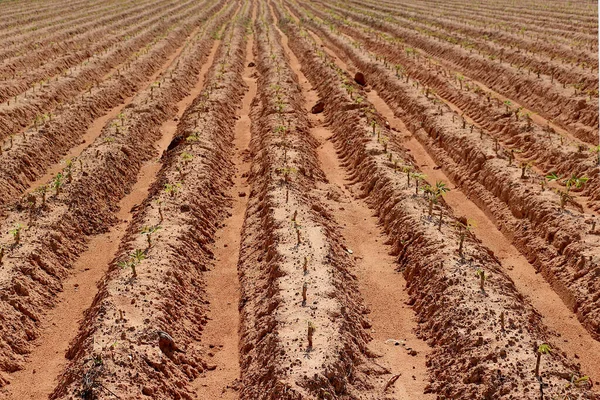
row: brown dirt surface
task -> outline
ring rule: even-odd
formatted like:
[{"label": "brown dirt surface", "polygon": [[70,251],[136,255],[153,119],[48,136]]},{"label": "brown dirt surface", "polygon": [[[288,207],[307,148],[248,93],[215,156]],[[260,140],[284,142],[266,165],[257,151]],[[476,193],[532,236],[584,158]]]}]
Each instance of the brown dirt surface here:
[{"label": "brown dirt surface", "polygon": [[600,155],[598,121],[598,2],[549,0],[488,1],[440,0],[268,0],[233,0],[0,1],[0,399],[191,400],[431,400],[435,399],[534,400],[600,400]]}]

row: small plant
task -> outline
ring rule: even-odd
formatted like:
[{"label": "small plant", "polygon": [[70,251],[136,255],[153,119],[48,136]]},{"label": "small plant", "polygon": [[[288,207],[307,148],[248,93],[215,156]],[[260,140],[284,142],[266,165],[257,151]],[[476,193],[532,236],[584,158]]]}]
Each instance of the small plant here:
[{"label": "small plant", "polygon": [[535,376],[537,377],[541,376],[539,374],[539,370],[541,359],[542,354],[550,354],[552,349],[549,345],[544,343],[539,346],[537,350],[537,357],[535,371]]},{"label": "small plant", "polygon": [[45,204],[46,200],[46,194],[48,190],[48,186],[46,185],[42,185],[36,189],[36,192],[40,193],[42,197],[42,208]]},{"label": "small plant", "polygon": [[154,233],[158,231],[161,227],[160,225],[157,225],[153,226],[144,226],[141,232],[141,234],[146,235],[148,246],[149,249],[152,246],[152,242],[151,238]]},{"label": "small plant", "polygon": [[21,236],[20,236],[22,228],[21,224],[17,224],[14,228],[9,231],[9,232],[13,237],[15,241],[14,244],[17,245],[21,242],[20,241]]},{"label": "small plant", "polygon": [[306,306],[307,300],[307,292],[308,284],[305,282],[304,282],[302,290],[302,305],[303,307]]},{"label": "small plant", "polygon": [[172,197],[175,197],[181,187],[181,183],[177,182],[173,184],[166,183],[165,186],[164,191]]},{"label": "small plant", "polygon": [[510,108],[512,104],[512,102],[508,100],[507,100],[503,103],[505,106],[506,110],[506,114],[509,114],[510,112]]},{"label": "small plant", "polygon": [[311,322],[309,320],[308,325],[307,333],[308,343],[308,351],[312,350],[313,346],[313,339],[314,333],[316,330],[316,329],[315,325]]},{"label": "small plant", "polygon": [[184,163],[189,163],[192,159],[193,161],[193,155],[187,152],[183,152],[181,155],[181,159],[182,159]]},{"label": "small plant", "polygon": [[525,179],[526,177],[526,171],[530,169],[533,165],[534,162],[533,161],[529,162],[524,161],[520,163],[521,173],[520,179]]},{"label": "small plant", "polygon": [[585,184],[589,179],[590,178],[584,177],[579,177],[575,174],[572,174],[565,182],[566,188],[568,193],[570,191],[571,187],[574,187],[578,189],[584,186]]},{"label": "small plant", "polygon": [[132,270],[133,278],[137,277],[136,266],[140,264],[142,260],[146,259],[146,253],[139,249],[137,249],[131,254],[130,254],[127,260],[119,262],[118,265],[122,268],[131,268]]},{"label": "small plant", "polygon": [[60,189],[62,188],[64,181],[64,176],[62,173],[58,173],[55,177],[52,182],[52,186],[54,187],[56,195],[59,195],[60,193]]},{"label": "small plant", "polygon": [[478,268],[476,272],[476,275],[479,277],[480,281],[480,288],[482,292],[485,292],[484,287],[485,280],[487,279],[484,269]]},{"label": "small plant", "polygon": [[304,259],[303,270],[304,275],[307,275],[308,273],[308,259],[305,255]]},{"label": "small plant", "polygon": [[411,173],[411,175],[414,179],[415,181],[415,194],[418,194],[418,192],[420,185],[420,181],[424,180],[426,177],[427,176],[423,174],[418,172],[414,172],[416,173]]},{"label": "small plant", "polygon": [[464,248],[464,240],[466,236],[475,226],[474,222],[463,217],[456,222],[456,226],[458,227],[459,239],[459,245],[458,252],[462,257]]},{"label": "small plant", "polygon": [[428,214],[431,218],[432,215],[434,203],[437,203],[439,198],[443,195],[450,190],[443,181],[437,181],[435,186],[427,185],[424,186],[424,192],[428,195],[429,199],[429,207]]}]

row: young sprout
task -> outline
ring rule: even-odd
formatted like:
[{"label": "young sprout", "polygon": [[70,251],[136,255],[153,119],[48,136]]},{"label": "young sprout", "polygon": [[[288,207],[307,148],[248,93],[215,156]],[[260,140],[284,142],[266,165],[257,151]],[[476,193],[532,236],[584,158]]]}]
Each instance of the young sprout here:
[{"label": "young sprout", "polygon": [[305,255],[304,259],[303,270],[304,275],[307,275],[308,273],[308,259]]},{"label": "young sprout", "polygon": [[64,177],[62,173],[58,173],[55,177],[53,181],[52,180],[52,185],[55,189],[56,193],[56,195],[59,195],[61,187],[63,186],[63,181]]},{"label": "young sprout", "polygon": [[431,218],[433,210],[433,204],[438,202],[438,199],[450,190],[443,181],[437,181],[435,186],[428,185],[424,186],[424,192],[428,195],[429,199],[429,207],[428,214]]},{"label": "young sprout", "polygon": [[370,122],[370,124],[372,128],[372,134],[375,135],[376,133],[377,121],[374,119],[373,118]]},{"label": "young sprout", "polygon": [[316,329],[315,325],[311,322],[309,320],[308,325],[307,333],[308,341],[308,351],[312,350],[313,346],[313,339],[314,333],[316,330]]},{"label": "young sprout", "polygon": [[415,180],[416,185],[415,188],[415,194],[418,194],[419,187],[420,181],[425,179],[426,177],[427,176],[423,174],[418,172],[414,172],[416,173],[411,173],[411,175]]},{"label": "young sprout", "polygon": [[552,349],[549,345],[544,343],[539,346],[537,350],[537,356],[535,372],[535,376],[538,377],[539,375],[539,370],[541,359],[542,354],[550,354]]},{"label": "young sprout", "polygon": [[582,187],[589,179],[590,178],[584,177],[579,177],[575,174],[572,174],[565,182],[568,193],[570,191],[571,187],[574,187],[578,189]]},{"label": "young sprout", "polygon": [[472,230],[475,226],[474,222],[463,217],[456,222],[459,233],[459,246],[458,251],[461,256],[463,255],[464,241],[468,232]]},{"label": "young sprout", "polygon": [[160,229],[161,229],[161,225],[156,225],[154,226],[144,226],[141,232],[141,234],[146,235],[147,240],[148,244],[148,250],[152,245],[151,236]]},{"label": "young sprout", "polygon": [[306,306],[307,300],[307,292],[308,284],[305,282],[304,282],[302,290],[302,305],[303,307]]},{"label": "young sprout", "polygon": [[479,277],[480,281],[480,288],[482,292],[485,292],[484,287],[484,283],[487,278],[483,269],[479,268],[478,268],[476,272],[476,275]]},{"label": "young sprout", "polygon": [[13,244],[18,245],[20,242],[20,233],[22,229],[22,228],[21,224],[17,224],[14,228],[9,231],[9,233],[14,237],[15,243]]},{"label": "young sprout", "polygon": [[46,185],[42,185],[36,189],[36,192],[40,193],[42,196],[42,208],[45,204],[46,200],[46,194],[48,190],[48,186]]},{"label": "young sprout", "polygon": [[181,183],[177,182],[173,184],[166,183],[168,184],[165,184],[165,188],[164,191],[172,197],[174,197],[178,192],[181,187]]},{"label": "young sprout", "polygon": [[520,177],[521,179],[525,179],[526,177],[526,171],[532,167],[533,165],[533,161],[529,162],[524,161],[520,163],[520,167],[522,172]]},{"label": "young sprout", "polygon": [[512,104],[509,100],[505,100],[507,101],[504,101],[504,104],[506,108],[506,112],[507,114],[511,111],[509,109]]}]

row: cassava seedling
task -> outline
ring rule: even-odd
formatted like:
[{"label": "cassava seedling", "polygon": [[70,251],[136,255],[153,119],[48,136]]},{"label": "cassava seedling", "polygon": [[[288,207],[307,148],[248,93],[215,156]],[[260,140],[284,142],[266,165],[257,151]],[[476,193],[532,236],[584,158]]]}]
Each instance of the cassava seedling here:
[{"label": "cassava seedling", "polygon": [[480,281],[480,288],[482,292],[485,292],[484,287],[485,280],[487,279],[485,272],[483,269],[478,268],[476,272],[476,275],[479,277]]},{"label": "cassava seedling", "polygon": [[308,286],[306,282],[304,282],[302,290],[302,305],[303,307],[306,306],[307,300],[307,288]]},{"label": "cassava seedling", "polygon": [[9,233],[13,236],[15,243],[14,241],[14,245],[18,245],[20,242],[21,235],[20,237],[20,235],[22,228],[21,224],[17,224],[14,228],[9,231]]},{"label": "cassava seedling", "polygon": [[474,222],[463,217],[456,222],[456,226],[458,227],[459,239],[459,245],[458,252],[462,257],[464,248],[464,240],[468,232],[470,232],[475,225]]},{"label": "cassava seedling", "polygon": [[60,194],[60,190],[63,185],[64,180],[64,176],[62,173],[58,173],[52,182],[52,186],[54,187],[56,195],[58,195]]},{"label": "cassava seedling", "polygon": [[312,350],[313,346],[313,339],[314,333],[316,330],[316,329],[315,325],[311,322],[309,320],[308,325],[307,331],[308,345],[308,351]]},{"label": "cassava seedling", "polygon": [[308,259],[305,255],[304,259],[303,270],[304,275],[307,275],[308,273]]},{"label": "cassava seedling", "polygon": [[161,227],[160,225],[157,225],[153,226],[144,226],[141,232],[141,234],[146,235],[148,245],[148,249],[152,246],[152,242],[151,238],[154,233],[158,231]]},{"label": "cassava seedling", "polygon": [[539,371],[541,359],[542,354],[550,354],[552,349],[549,345],[544,343],[539,346],[537,350],[537,357],[535,371],[535,376],[539,378]]},{"label": "cassava seedling", "polygon": [[417,172],[411,174],[412,176],[415,180],[415,194],[418,194],[419,186],[420,185],[420,181],[425,179],[427,177],[424,174]]},{"label": "cassava seedling", "polygon": [[584,187],[585,183],[590,179],[586,177],[580,177],[575,174],[572,174],[565,182],[566,187],[568,192],[570,191],[571,187],[574,187],[578,189]]},{"label": "cassava seedling", "polygon": [[173,184],[166,183],[165,186],[164,191],[172,197],[175,197],[181,187],[181,183],[177,182]]}]

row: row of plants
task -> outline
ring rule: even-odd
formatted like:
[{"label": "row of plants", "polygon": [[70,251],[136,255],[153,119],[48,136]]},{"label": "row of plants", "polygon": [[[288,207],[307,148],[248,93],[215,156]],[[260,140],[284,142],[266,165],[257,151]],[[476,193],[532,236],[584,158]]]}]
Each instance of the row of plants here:
[{"label": "row of plants", "polygon": [[21,194],[53,164],[60,161],[61,155],[80,142],[82,137],[93,123],[97,119],[122,102],[124,96],[132,96],[145,85],[149,84],[148,80],[157,72],[168,58],[172,54],[181,46],[192,31],[194,25],[203,20],[191,13],[210,7],[217,11],[221,6],[206,2],[196,5],[186,18],[181,13],[173,22],[183,23],[178,29],[170,31],[167,37],[161,40],[144,54],[140,54],[128,67],[105,81],[95,89],[80,98],[73,99],[73,104],[65,105],[57,115],[48,114],[34,127],[4,146],[0,155],[2,176],[2,190],[0,190],[0,204],[8,204],[17,196]]},{"label": "row of plants", "polygon": [[[455,117],[463,124],[463,130],[469,125],[469,133],[478,132],[481,139],[485,138],[494,149],[497,156],[505,159],[516,168],[523,167],[533,167],[540,175],[538,181],[542,189],[548,184],[545,177],[554,174],[565,176],[596,177],[600,166],[600,146],[590,146],[576,140],[572,141],[548,126],[542,127],[533,122],[531,113],[512,105],[510,101],[502,101],[492,93],[467,80],[463,75],[452,75],[450,71],[426,58],[422,57],[412,49],[399,49],[393,42],[381,41],[369,33],[345,24],[345,21],[332,15],[333,21],[326,19],[322,22],[333,23],[329,27],[334,33],[338,32],[354,43],[359,43],[377,61],[382,61],[387,68],[395,70],[396,78],[403,80],[411,80],[439,106],[438,113],[453,112],[443,104],[448,102],[459,107],[460,115]],[[590,197],[589,201],[580,199],[593,209],[600,210],[600,179],[594,179],[584,188],[582,194]],[[315,17],[327,18],[327,15],[311,7]],[[571,194],[570,202],[580,198]],[[567,190],[560,189],[564,195]]]},{"label": "row of plants", "polygon": [[[598,64],[596,58],[591,56],[594,51],[595,41],[583,42],[580,34],[577,39],[572,38],[568,40],[562,37],[553,35],[552,31],[536,32],[530,32],[527,28],[514,32],[495,29],[493,33],[489,32],[490,23],[487,19],[479,20],[474,25],[472,18],[465,16],[463,20],[457,20],[446,15],[432,15],[432,9],[430,5],[424,6],[403,4],[365,3],[379,12],[387,12],[392,14],[419,26],[438,31],[437,35],[454,35],[458,33],[461,41],[465,40],[479,42],[485,46],[496,44],[506,50],[498,52],[496,48],[497,58],[504,55],[504,51],[515,50],[513,57],[519,56],[522,52],[542,57],[547,62],[551,61],[555,64],[573,64],[572,60],[576,60],[576,66],[570,67],[580,74],[586,70],[582,68],[586,62],[588,68],[597,68]],[[528,62],[519,62],[519,64],[535,65],[544,72],[545,65],[533,57],[527,57]],[[590,69],[590,79],[593,74]],[[421,18],[415,18],[417,14]]]},{"label": "row of plants", "polygon": [[[3,4],[2,13],[0,17],[0,26],[3,31],[10,29],[17,31],[21,29],[28,30],[38,25],[47,26],[55,25],[63,22],[59,16],[63,17],[67,10],[71,11],[74,15],[79,16],[79,12],[87,9],[93,12],[94,8],[89,6],[89,1],[83,0],[68,2],[49,2],[43,5],[39,4],[31,4],[28,6],[14,3],[12,8],[7,2]],[[66,16],[63,20],[68,20]]]},{"label": "row of plants", "polygon": [[[201,65],[207,58],[213,43],[211,36],[213,30],[229,18],[233,11],[232,6],[223,8],[224,1],[206,8],[211,14],[195,13],[182,29],[187,34],[212,15],[210,22],[203,26],[203,36],[179,56],[171,71],[160,78],[162,83],[155,91],[148,88],[138,93],[122,117],[107,123],[94,143],[85,149],[75,162],[66,164],[64,170],[35,193],[27,195],[1,225],[2,232],[6,232],[20,225],[18,242],[4,239],[2,244],[6,249],[2,267],[5,278],[1,284],[0,311],[5,319],[5,329],[0,341],[0,359],[4,372],[12,372],[21,369],[33,340],[39,336],[41,316],[56,303],[64,279],[69,276],[72,265],[85,249],[91,235],[104,232],[116,223],[115,214],[119,202],[132,188],[144,163],[157,156],[154,144],[161,136],[161,124],[177,114],[176,102],[184,98],[197,81]],[[121,126],[120,133],[116,135],[114,122]]]},{"label": "row of plants", "polygon": [[[583,388],[564,388],[571,376],[581,378],[575,363],[565,358],[555,346],[547,343],[549,334],[531,305],[520,295],[496,258],[470,232],[472,222],[467,218],[454,216],[441,199],[445,186],[443,182],[424,184],[425,178],[411,158],[394,139],[394,135],[385,125],[383,118],[366,99],[366,94],[357,85],[353,96],[345,88],[353,79],[338,67],[326,53],[318,52],[319,46],[283,9],[278,7],[281,24],[289,35],[292,49],[303,64],[303,71],[326,104],[325,117],[335,133],[333,139],[342,162],[367,202],[374,210],[389,237],[399,264],[398,268],[406,278],[411,301],[420,324],[418,334],[433,347],[427,363],[432,379],[427,391],[442,397],[495,398],[500,396],[526,398],[541,390],[549,397],[570,395],[591,398],[591,392]],[[363,97],[359,107],[355,107],[357,96]],[[543,357],[543,363],[534,368]]]},{"label": "row of plants", "polygon": [[[57,81],[61,75],[71,74],[71,68],[81,68],[97,58],[121,45],[123,41],[130,40],[157,24],[164,16],[166,8],[172,8],[174,4],[164,4],[161,8],[156,3],[149,9],[147,3],[141,10],[130,10],[124,15],[117,15],[112,18],[113,24],[102,25],[97,29],[88,31],[66,43],[55,43],[45,47],[41,53],[35,52],[27,52],[25,56],[6,61],[0,68],[8,73],[3,80],[3,91],[0,95],[0,102],[7,102],[7,105],[15,101],[15,96],[21,95],[30,90],[34,93],[36,89],[41,90],[53,81]],[[130,18],[125,18],[128,13]],[[168,10],[172,12],[177,10]]]},{"label": "row of plants", "polygon": [[[66,47],[77,43],[77,38],[95,29],[102,28],[102,24],[109,24],[115,21],[117,15],[126,16],[133,8],[139,12],[144,9],[131,4],[106,4],[102,8],[92,7],[91,13],[85,9],[85,15],[76,19],[68,19],[60,24],[56,25],[51,29],[44,29],[43,26],[35,25],[27,29],[16,32],[7,32],[5,39],[0,41],[2,48],[0,52],[0,59],[7,62],[20,58],[27,62],[31,55],[39,54],[43,57],[54,57],[59,44]],[[3,75],[7,76],[10,70],[3,70]],[[72,50],[77,49],[73,45]]]},{"label": "row of plants", "polygon": [[598,106],[594,106],[597,101],[587,102],[586,98],[576,97],[565,93],[562,88],[556,88],[549,76],[539,80],[536,76],[521,75],[515,68],[508,65],[492,62],[486,58],[477,54],[470,54],[466,49],[458,47],[452,44],[438,41],[427,35],[406,27],[394,20],[389,22],[382,17],[374,19],[373,14],[366,16],[363,10],[355,11],[336,7],[329,3],[328,8],[335,10],[338,14],[348,17],[392,36],[403,40],[402,45],[416,49],[431,57],[437,62],[446,64],[464,75],[482,82],[494,90],[518,102],[560,125],[577,137],[589,143],[597,143]]},{"label": "row of plants", "polygon": [[[165,37],[188,17],[189,7],[194,7],[194,3],[187,3],[178,8],[176,14],[163,20],[148,29],[136,37],[132,37],[114,48],[107,53],[77,68],[77,66],[64,71],[56,81],[40,83],[40,88],[35,92],[36,86],[32,88],[33,93],[26,92],[14,98],[10,105],[5,105],[0,113],[0,139],[5,139],[12,135],[18,135],[26,127],[35,126],[36,120],[39,116],[49,112],[57,113],[70,103],[98,89],[101,82],[106,81],[111,76],[117,76],[141,55],[151,50],[154,45]],[[167,13],[172,11],[167,9]]]},{"label": "row of plants", "polygon": [[[440,113],[438,105],[411,84],[399,79],[382,62],[376,61],[356,49],[342,38],[311,22],[311,25],[338,47],[342,56],[348,58],[365,74],[366,78],[424,146],[436,162],[461,190],[480,207],[492,216],[499,229],[508,234],[516,246],[542,273],[594,337],[600,336],[600,312],[595,301],[596,294],[600,292],[599,282],[595,278],[599,260],[593,251],[596,238],[595,226],[588,225],[594,218],[594,214],[574,213],[563,209],[566,202],[572,194],[571,190],[586,184],[588,178],[575,175],[560,178],[564,185],[554,196],[548,191],[540,191],[537,184],[526,178],[534,174],[525,163],[518,169],[507,168],[507,163],[499,158],[494,147],[469,130],[452,112]],[[550,181],[555,180],[554,176],[550,175],[545,178]]]},{"label": "row of plants", "polygon": [[204,290],[204,273],[214,264],[210,247],[232,201],[223,194],[229,185],[232,174],[233,138],[236,115],[245,87],[241,74],[245,57],[245,32],[250,11],[248,3],[231,2],[225,7],[240,10],[234,15],[224,15],[223,21],[230,22],[227,27],[206,33],[223,38],[205,78],[203,90],[185,111],[178,124],[176,135],[162,158],[163,165],[147,197],[137,210],[120,245],[120,249],[102,283],[93,305],[87,312],[79,333],[67,356],[71,361],[64,369],[52,399],[68,398],[71,393],[97,398],[108,397],[105,389],[122,398],[138,398],[144,395],[159,398],[193,398],[192,381],[209,368],[208,356],[201,349],[203,327],[207,321],[208,304]]},{"label": "row of plants", "polygon": [[318,164],[316,149],[318,145],[309,132],[310,126],[298,78],[292,70],[267,2],[260,2],[255,27],[255,48],[258,90],[252,117],[250,152],[253,157],[249,181],[251,189],[242,238],[239,268],[242,287],[240,311],[242,316],[241,343],[241,399],[358,398],[373,389],[373,376],[383,372],[367,359],[366,343],[370,336],[361,326],[367,326],[354,277],[350,273],[352,262],[344,246],[336,225],[319,199],[317,183],[323,183],[324,175]]}]

